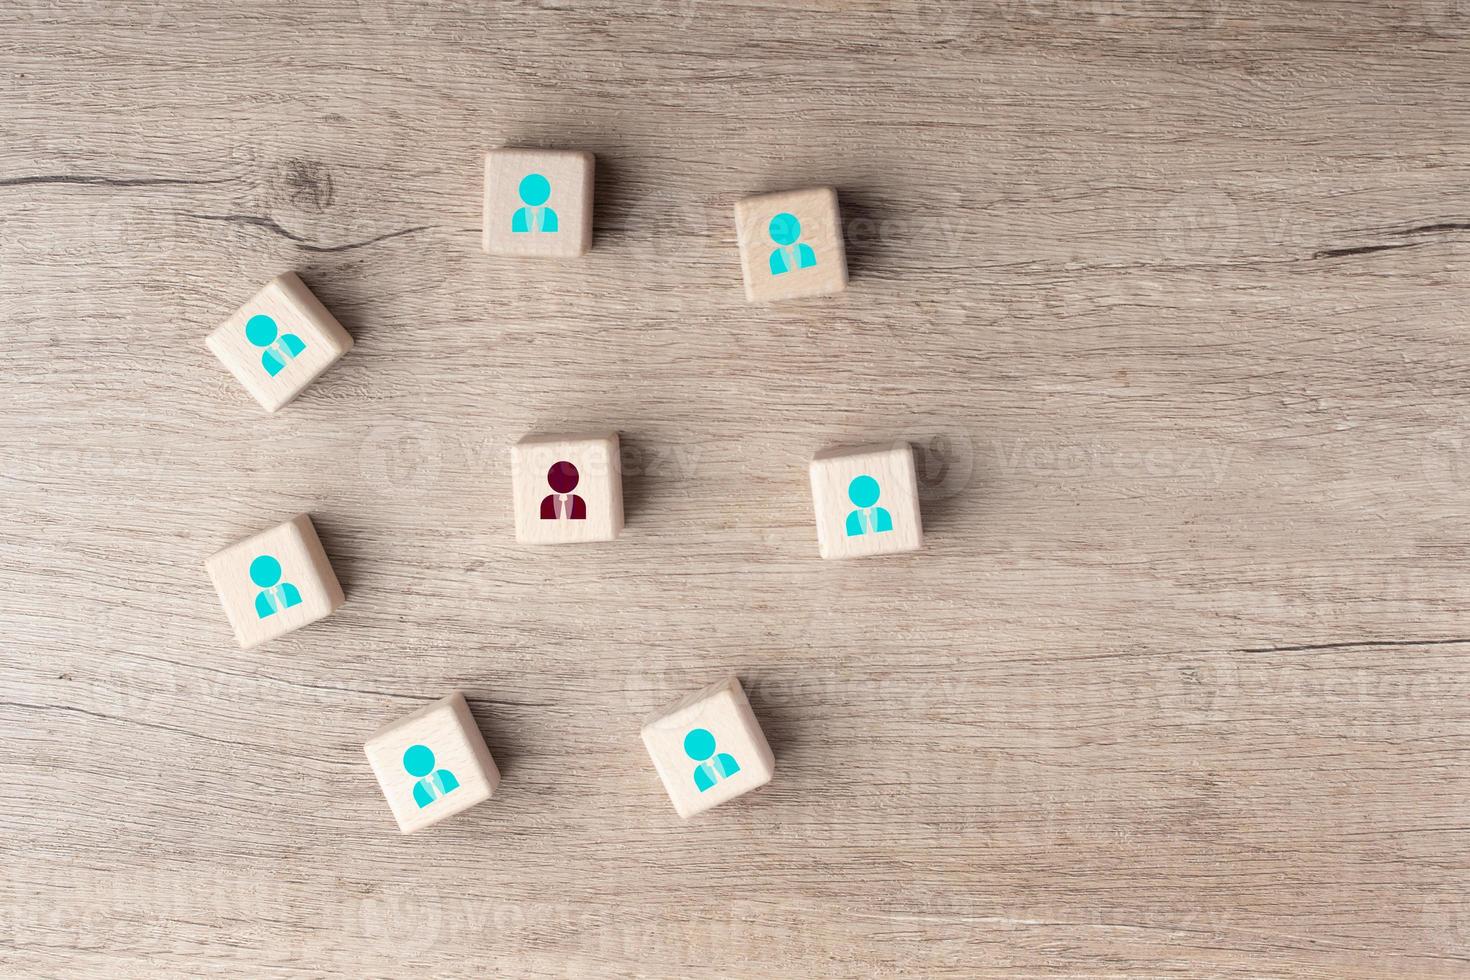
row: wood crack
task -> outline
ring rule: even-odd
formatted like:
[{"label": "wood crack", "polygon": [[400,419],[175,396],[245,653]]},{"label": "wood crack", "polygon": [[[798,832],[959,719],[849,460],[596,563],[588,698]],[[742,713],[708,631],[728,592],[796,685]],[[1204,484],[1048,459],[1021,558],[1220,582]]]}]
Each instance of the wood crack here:
[{"label": "wood crack", "polygon": [[323,245],[317,244],[287,229],[278,222],[268,217],[252,215],[219,215],[189,214],[188,217],[202,220],[244,225],[262,228],[293,243],[302,250],[317,253],[338,253],[361,248],[392,239],[428,230],[432,226],[417,226],[386,233],[366,240],[335,245]]},{"label": "wood crack", "polygon": [[1443,222],[1413,227],[1396,233],[1401,236],[1405,236],[1453,231],[1470,231],[1470,222]]},{"label": "wood crack", "polygon": [[1335,258],[1374,253],[1384,251],[1405,249],[1417,247],[1424,243],[1418,242],[1363,246],[1320,250],[1314,253],[1312,259],[1318,259]]},{"label": "wood crack", "polygon": [[1236,652],[1245,653],[1281,653],[1363,648],[1406,647],[1453,645],[1470,643],[1470,638],[1457,638],[1453,639],[1343,642],[1256,648],[1244,648]]},{"label": "wood crack", "polygon": [[[1324,249],[1316,251],[1313,255],[1312,259],[1328,259],[1370,254],[1386,251],[1413,248],[1426,243],[1422,242],[1403,242],[1395,243]],[[1397,237],[1405,237],[1461,231],[1470,231],[1470,222],[1447,221],[1415,226],[1391,233]]]},{"label": "wood crack", "polygon": [[12,187],[50,184],[119,187],[175,186],[192,186],[228,183],[230,179],[144,178],[121,178],[97,176],[54,174],[50,175],[31,175],[7,178],[0,178],[0,187]]}]

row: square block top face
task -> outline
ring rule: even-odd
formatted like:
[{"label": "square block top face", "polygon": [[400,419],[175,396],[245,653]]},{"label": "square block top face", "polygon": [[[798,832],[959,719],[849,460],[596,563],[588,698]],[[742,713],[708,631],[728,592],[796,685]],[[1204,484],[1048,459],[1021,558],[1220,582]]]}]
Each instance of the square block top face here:
[{"label": "square block top face", "polygon": [[501,777],[462,694],[455,693],[379,730],[365,744],[364,751],[401,832],[409,833],[441,821],[492,797]]},{"label": "square block top face", "polygon": [[253,536],[224,549],[204,562],[240,646],[247,649],[326,617],[344,602],[343,593],[308,515],[302,514],[283,524]]},{"label": "square block top face", "polygon": [[502,149],[488,152],[485,157],[485,182],[483,248],[489,254],[515,256],[576,257],[590,251],[592,240],[594,156],[589,152],[521,149]]},{"label": "square block top face", "polygon": [[532,435],[512,447],[512,479],[517,541],[524,543],[547,544],[614,540],[621,532],[623,525],[621,465],[617,433],[594,435]]},{"label": "square block top face", "polygon": [[842,230],[835,189],[824,188],[768,194],[743,200],[735,205],[736,227],[747,301],[766,302],[837,293],[845,290],[848,279]]},{"label": "square block top face", "polygon": [[849,450],[834,450],[818,454],[809,465],[820,553],[823,558],[840,558],[917,550],[923,542],[913,450],[906,442]]},{"label": "square block top face", "polygon": [[273,413],[294,399],[303,389],[352,348],[354,340],[294,273],[285,273],[269,283],[206,338],[206,345],[265,409]]},{"label": "square block top face", "polygon": [[774,757],[737,678],[731,677],[688,697],[650,719],[642,728],[642,740],[679,816],[687,818],[769,783],[774,773]]}]

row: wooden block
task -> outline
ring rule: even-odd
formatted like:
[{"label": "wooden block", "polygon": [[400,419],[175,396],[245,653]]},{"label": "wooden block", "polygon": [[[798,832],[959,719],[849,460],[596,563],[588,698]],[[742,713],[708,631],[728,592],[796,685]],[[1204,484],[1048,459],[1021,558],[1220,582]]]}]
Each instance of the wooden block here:
[{"label": "wooden block", "polygon": [[207,558],[205,565],[241,648],[249,648],[322,619],[337,609],[344,601],[344,595],[308,514],[301,514],[282,524],[232,545]]},{"label": "wooden block", "polygon": [[527,436],[512,448],[512,477],[517,541],[524,543],[546,544],[614,540],[623,528],[621,465],[617,433],[587,435],[544,434]]},{"label": "wooden block", "polygon": [[827,450],[814,456],[809,466],[820,554],[824,558],[840,558],[918,550],[923,542],[913,449],[908,443],[899,443],[860,448]]},{"label": "wooden block", "polygon": [[732,676],[691,695],[647,719],[640,734],[677,813],[685,819],[767,784],[774,774],[774,757],[737,677]]},{"label": "wooden block", "polygon": [[589,252],[592,242],[594,156],[590,152],[522,149],[500,149],[487,152],[485,159],[485,180],[483,248],[486,253],[511,256],[573,257]]},{"label": "wooden block", "polygon": [[288,272],[271,281],[205,339],[208,347],[267,411],[274,412],[293,400],[301,391],[353,347],[353,339],[294,272]]},{"label": "wooden block", "polygon": [[380,729],[365,744],[364,751],[402,833],[410,833],[446,819],[492,797],[500,779],[499,771],[461,693],[456,692]]},{"label": "wooden block", "polygon": [[836,191],[828,186],[814,189],[767,194],[742,200],[735,205],[735,218],[747,301],[765,302],[838,293],[846,288],[848,277]]}]

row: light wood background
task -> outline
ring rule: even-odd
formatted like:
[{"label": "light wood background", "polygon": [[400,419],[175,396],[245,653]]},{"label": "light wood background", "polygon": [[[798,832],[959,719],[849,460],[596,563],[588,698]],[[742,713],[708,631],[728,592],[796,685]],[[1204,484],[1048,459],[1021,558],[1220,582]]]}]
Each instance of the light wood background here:
[{"label": "light wood background", "polygon": [[[1470,974],[1470,503],[1470,303],[1470,6],[1461,0],[1392,3],[1110,0],[733,3],[603,0],[418,5],[391,0],[133,4],[11,0],[0,7],[0,660],[0,971],[8,976],[489,977],[1464,977]],[[685,825],[674,816],[637,736],[643,715],[732,670],[742,678],[778,757],[770,787]],[[360,749],[378,726],[454,689],[465,690],[505,777],[496,799],[421,836],[399,837]],[[528,430],[615,427],[624,441],[629,528],[615,545],[545,551],[513,543],[507,447]],[[598,155],[595,250],[583,261],[522,264],[479,254],[480,150],[501,143],[588,148]],[[201,565],[205,555],[302,510],[311,511],[349,597],[332,619],[251,653],[237,650]],[[356,336],[357,349],[279,416],[267,417],[204,348],[203,336],[270,276],[295,268]],[[917,555],[843,563],[818,560],[804,462],[824,445],[895,438],[919,447],[927,547]],[[770,309],[743,302],[730,206],[740,195],[819,183],[839,187],[853,277],[845,296]]]}]

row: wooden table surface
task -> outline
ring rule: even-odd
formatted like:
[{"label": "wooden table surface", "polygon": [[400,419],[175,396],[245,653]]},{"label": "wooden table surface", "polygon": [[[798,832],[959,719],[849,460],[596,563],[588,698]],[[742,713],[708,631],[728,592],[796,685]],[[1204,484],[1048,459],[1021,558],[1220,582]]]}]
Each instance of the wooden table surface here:
[{"label": "wooden table surface", "polygon": [[[1470,977],[1470,443],[1470,6],[1463,0],[1390,3],[1221,0],[796,1],[560,0],[422,6],[398,0],[121,4],[91,0],[12,0],[0,7],[0,739],[0,974],[66,977]],[[771,786],[685,824],[670,807],[637,735],[645,714],[731,671],[742,677],[778,758]],[[399,836],[361,751],[375,728],[455,689],[464,690],[505,777],[495,799],[423,834]],[[530,430],[604,427],[623,436],[629,526],[615,545],[540,550],[513,543],[507,447]],[[584,260],[527,265],[480,254],[480,151],[502,143],[586,148],[598,154],[595,249]],[[214,550],[305,509],[313,514],[349,599],[333,618],[251,652],[237,650],[201,563]],[[353,352],[278,416],[265,415],[205,349],[202,338],[267,278],[295,268],[357,338]],[[920,554],[842,563],[818,560],[805,462],[820,447],[900,437],[919,449],[926,545]],[[741,195],[825,183],[839,188],[853,280],[842,297],[764,308],[743,302],[730,207]]]}]

